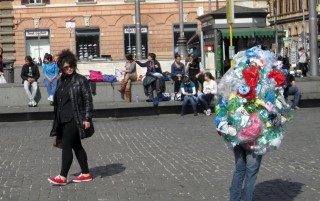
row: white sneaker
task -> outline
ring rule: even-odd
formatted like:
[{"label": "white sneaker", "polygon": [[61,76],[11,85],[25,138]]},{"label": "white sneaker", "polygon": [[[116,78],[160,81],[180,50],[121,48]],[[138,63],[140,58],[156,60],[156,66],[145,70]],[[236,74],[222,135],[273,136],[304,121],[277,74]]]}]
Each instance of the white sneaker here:
[{"label": "white sneaker", "polygon": [[53,96],[49,96],[48,99],[48,101],[53,102]]},{"label": "white sneaker", "polygon": [[31,107],[32,107],[32,101],[31,99],[28,103],[28,106]]},{"label": "white sneaker", "polygon": [[211,115],[211,109],[209,109],[206,111],[206,115],[209,116]]},{"label": "white sneaker", "polygon": [[33,100],[31,104],[32,107],[36,107],[37,105],[37,103]]}]

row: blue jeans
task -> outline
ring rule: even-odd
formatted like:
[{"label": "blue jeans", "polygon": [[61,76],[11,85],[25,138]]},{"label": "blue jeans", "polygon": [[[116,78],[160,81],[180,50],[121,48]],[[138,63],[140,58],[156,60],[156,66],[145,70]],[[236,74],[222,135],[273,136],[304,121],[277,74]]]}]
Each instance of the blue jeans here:
[{"label": "blue jeans", "polygon": [[230,189],[230,201],[240,201],[241,196],[241,192],[244,179],[245,179],[244,188],[245,198],[244,196],[244,201],[252,201],[254,192],[256,179],[258,174],[262,158],[262,156],[260,155],[256,155],[251,151],[249,151],[238,145],[234,147],[235,165],[235,169],[234,171],[233,178]]},{"label": "blue jeans", "polygon": [[186,107],[189,102],[191,103],[194,113],[198,112],[197,111],[197,108],[195,98],[194,96],[184,96],[183,102],[182,105],[182,112],[184,112]]},{"label": "blue jeans", "polygon": [[54,96],[57,88],[57,79],[54,79],[52,83],[50,83],[50,81],[48,79],[44,78],[44,83],[47,89],[48,93],[50,96]]},{"label": "blue jeans", "polygon": [[214,96],[213,94],[201,94],[198,98],[201,105],[202,105],[205,110],[208,110],[210,107],[210,103],[212,99]]},{"label": "blue jeans", "polygon": [[293,87],[289,87],[288,94],[290,95],[294,95],[294,97],[293,102],[291,107],[294,108],[296,106],[298,106],[301,98],[301,91],[299,87],[295,86]]}]

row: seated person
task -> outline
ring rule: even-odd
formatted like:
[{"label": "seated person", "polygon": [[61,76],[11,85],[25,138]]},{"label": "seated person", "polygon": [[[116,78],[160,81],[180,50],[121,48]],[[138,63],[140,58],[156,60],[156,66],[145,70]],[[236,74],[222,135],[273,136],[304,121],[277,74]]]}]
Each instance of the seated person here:
[{"label": "seated person", "polygon": [[284,96],[287,101],[289,95],[294,95],[294,98],[292,102],[291,109],[292,110],[296,110],[301,109],[298,106],[300,102],[301,96],[301,92],[300,88],[296,85],[296,82],[294,76],[290,74],[288,74],[287,77],[287,86],[284,90]]},{"label": "seated person", "polygon": [[181,60],[181,56],[178,54],[175,55],[175,60],[173,64],[171,66],[171,78],[174,82],[174,92],[177,93],[180,91],[180,88],[183,77],[185,73],[185,68],[184,64],[180,62]]},{"label": "seated person", "polygon": [[206,72],[205,75],[205,79],[203,87],[203,94],[201,94],[198,98],[200,104],[203,108],[204,109],[204,113],[209,116],[211,113],[210,105],[211,101],[214,97],[214,96],[217,92],[217,84],[214,78],[210,72]]},{"label": "seated person", "polygon": [[153,90],[155,89],[157,93],[158,96],[165,91],[165,84],[164,80],[162,76],[162,72],[160,64],[156,59],[156,55],[153,53],[149,53],[148,56],[148,61],[144,63],[139,62],[141,61],[136,61],[137,64],[141,67],[146,67],[147,69],[146,76],[143,81],[145,95],[149,97],[148,102],[152,102],[154,98],[153,94]]},{"label": "seated person", "polygon": [[182,107],[181,116],[184,116],[185,110],[186,107],[189,102],[191,103],[194,113],[194,116],[198,116],[197,110],[196,97],[196,89],[195,85],[192,81],[191,82],[189,77],[185,77],[187,78],[184,78],[182,83],[181,84],[181,92],[183,96],[183,100]]},{"label": "seated person", "polygon": [[[28,105],[30,107],[36,107],[37,105],[35,98],[38,88],[37,80],[39,79],[40,75],[39,70],[37,65],[33,63],[31,56],[26,56],[25,59],[25,63],[22,68],[21,73],[22,83],[24,84],[24,88],[29,100]],[[29,89],[31,85],[31,93]]]}]

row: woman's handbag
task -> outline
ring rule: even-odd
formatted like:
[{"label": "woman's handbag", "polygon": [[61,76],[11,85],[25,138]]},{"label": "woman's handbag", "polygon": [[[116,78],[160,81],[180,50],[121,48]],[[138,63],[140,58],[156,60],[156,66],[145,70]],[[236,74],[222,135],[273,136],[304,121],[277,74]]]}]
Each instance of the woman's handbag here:
[{"label": "woman's handbag", "polygon": [[62,143],[62,139],[57,137],[56,137],[53,143],[53,146],[57,148],[62,149],[63,147]]}]

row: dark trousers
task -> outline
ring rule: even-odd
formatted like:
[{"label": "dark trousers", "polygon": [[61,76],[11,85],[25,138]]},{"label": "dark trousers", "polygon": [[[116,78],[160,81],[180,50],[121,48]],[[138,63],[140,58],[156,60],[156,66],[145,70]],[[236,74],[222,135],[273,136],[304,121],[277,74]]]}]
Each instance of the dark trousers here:
[{"label": "dark trousers", "polygon": [[201,106],[202,106],[202,108],[206,110],[210,109],[210,105],[211,101],[214,96],[213,94],[201,94],[198,98],[199,101]]},{"label": "dark trousers", "polygon": [[298,63],[299,68],[302,72],[302,74],[305,78],[306,76],[307,71],[308,73],[308,64],[306,63]]},{"label": "dark trousers", "polygon": [[78,127],[74,119],[73,118],[70,122],[62,123],[63,136],[62,137],[62,143],[63,147],[62,152],[62,164],[60,176],[67,177],[70,168],[73,160],[73,155],[72,150],[73,150],[75,154],[83,174],[88,174],[89,172],[88,168],[87,155],[83,147],[82,146],[80,137]]},{"label": "dark trousers", "polygon": [[160,80],[158,77],[154,82],[146,86],[144,86],[144,90],[145,94],[149,97],[149,100],[153,100],[154,96],[153,95],[153,90],[156,90],[157,95],[161,94]]},{"label": "dark trousers", "polygon": [[171,78],[174,82],[174,92],[177,93],[180,91],[181,83],[182,81],[177,78],[179,77],[175,76],[171,76]]}]

